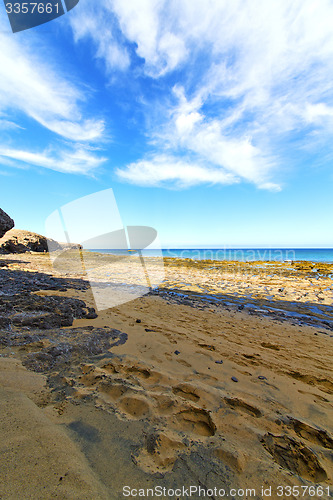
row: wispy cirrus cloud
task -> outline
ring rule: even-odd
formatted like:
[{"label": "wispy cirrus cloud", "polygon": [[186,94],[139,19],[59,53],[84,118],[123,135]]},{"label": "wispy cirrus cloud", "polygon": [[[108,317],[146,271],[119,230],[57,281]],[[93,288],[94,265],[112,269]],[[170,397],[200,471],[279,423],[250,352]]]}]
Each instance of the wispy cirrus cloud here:
[{"label": "wispy cirrus cloud", "polygon": [[[55,134],[54,140],[48,139],[52,143],[45,146],[44,151],[53,150],[52,154],[34,152],[32,144],[30,144],[31,151],[24,149],[21,143],[16,145],[15,135],[11,136],[8,144],[8,134],[0,140],[0,152],[3,164],[10,165],[16,162],[23,162],[65,172],[87,173],[105,160],[89,153],[89,143],[99,141],[104,135],[105,124],[103,119],[97,119],[93,116],[85,116],[83,109],[87,97],[84,91],[72,82],[52,56],[43,46],[39,37],[31,31],[17,36],[5,29],[5,20],[1,19],[0,24],[0,128],[5,132],[21,129],[22,117],[29,118],[35,122],[35,126],[43,128]],[[30,124],[24,135],[30,137],[36,134]],[[71,141],[71,145],[67,146],[56,138]],[[4,158],[11,159],[11,163],[5,162]],[[87,143],[84,147],[80,143]]]},{"label": "wispy cirrus cloud", "polygon": [[145,159],[129,164],[125,169],[118,169],[117,173],[121,179],[128,181],[128,182],[144,186],[164,186],[172,181],[175,186],[182,188],[190,187],[199,183],[222,184],[232,184],[239,181],[235,176],[220,169],[212,167],[208,170],[206,166],[194,161],[188,162],[181,158],[175,158],[174,156],[160,155],[154,155]]},{"label": "wispy cirrus cloud", "polygon": [[115,22],[110,15],[107,2],[93,2],[89,1],[77,6],[75,13],[70,18],[71,26],[73,30],[74,38],[75,42],[79,42],[85,39],[92,40],[94,44],[96,57],[104,60],[107,72],[112,72],[116,70],[124,71],[130,66],[130,58],[127,48],[117,41]]},{"label": "wispy cirrus cloud", "polygon": [[[331,82],[333,71],[333,32],[331,28],[333,5],[327,0],[305,0],[270,2],[263,0],[240,1],[212,0],[205,2],[198,0],[169,1],[163,0],[127,0],[105,0],[94,8],[103,12],[102,30],[97,33],[90,29],[89,34],[96,44],[98,57],[104,57],[108,64],[107,49],[101,44],[104,26],[117,24],[117,29],[142,62],[138,70],[141,77],[157,81],[161,90],[158,116],[147,131],[148,138],[155,144],[150,158],[168,155],[165,171],[170,173],[169,179],[172,184],[175,178],[173,170],[167,167],[172,159],[184,173],[182,179],[189,174],[189,184],[193,185],[194,177],[187,167],[193,159],[200,164],[196,183],[204,182],[216,171],[231,174],[236,181],[244,180],[262,188],[278,189],[278,170],[288,157],[292,148],[313,145],[314,153],[319,155],[323,152],[316,149],[316,141],[312,142],[313,132],[324,133],[326,149],[331,145],[326,131],[333,126],[333,94]],[[139,183],[153,165],[145,157],[117,172],[121,177]],[[125,52],[124,67],[129,67],[130,52]],[[88,13],[89,0],[80,8]],[[163,162],[156,161],[156,169],[161,170]],[[201,176],[201,168],[207,169],[207,176]],[[75,35],[80,31],[72,22]],[[183,166],[179,163],[179,155],[184,159]],[[109,47],[115,47],[113,38]],[[156,108],[156,98],[151,107]],[[115,69],[121,65],[114,64]]]},{"label": "wispy cirrus cloud", "polygon": [[108,72],[114,72],[118,70],[127,70],[131,64],[130,52],[126,44],[135,44],[137,56],[145,61],[145,73],[154,77],[159,77],[178,67],[180,63],[186,59],[187,51],[183,40],[170,30],[163,30],[163,22],[164,3],[159,0],[143,0],[139,3],[131,0],[127,2],[120,1],[106,0],[97,3],[93,0],[86,0],[77,7],[70,21],[75,41],[79,41],[84,38],[90,38],[94,44],[96,57],[103,59]]},{"label": "wispy cirrus cloud", "polygon": [[106,161],[106,158],[100,157],[92,152],[85,146],[79,145],[73,148],[62,148],[59,150],[47,150],[40,152],[33,152],[25,150],[13,149],[0,147],[0,164],[8,165],[11,160],[15,160],[16,163],[45,168],[59,172],[77,174],[91,174]]},{"label": "wispy cirrus cloud", "polygon": [[64,76],[60,70],[56,70],[45,58],[37,56],[27,36],[25,44],[22,38],[16,38],[11,34],[4,31],[0,33],[0,46],[5,49],[0,51],[0,111],[5,112],[18,111],[25,114],[46,128],[67,139],[79,141],[97,139],[101,136],[104,128],[103,120],[87,119],[82,118],[82,114],[79,103],[85,99],[84,94]]},{"label": "wispy cirrus cloud", "polygon": [[0,118],[0,130],[8,130],[17,129],[21,129],[24,127],[22,127],[16,123],[10,120]]}]

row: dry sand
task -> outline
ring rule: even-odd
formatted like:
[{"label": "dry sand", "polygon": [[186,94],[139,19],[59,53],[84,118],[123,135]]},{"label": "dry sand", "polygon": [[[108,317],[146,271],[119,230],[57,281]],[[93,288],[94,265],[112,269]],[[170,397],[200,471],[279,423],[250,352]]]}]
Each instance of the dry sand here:
[{"label": "dry sand", "polygon": [[[262,485],[273,486],[272,498],[277,498],[277,485],[321,485],[325,488],[332,483],[333,411],[332,326],[329,307],[332,303],[332,281],[327,273],[318,278],[310,271],[286,269],[268,273],[248,268],[218,275],[220,270],[173,261],[167,266],[164,292],[175,290],[186,292],[186,297],[166,293],[159,296],[149,295],[101,312],[95,320],[77,319],[72,327],[111,327],[128,334],[128,340],[97,358],[76,363],[58,377],[56,399],[45,385],[45,379],[23,369],[16,361],[2,358],[0,366],[2,439],[1,448],[7,466],[1,471],[0,498],[122,498],[121,489],[127,483],[137,488],[157,485],[203,484],[211,489],[215,486],[255,488],[259,499]],[[325,316],[327,325],[311,326],[294,318],[293,324],[284,317],[266,317],[268,296],[274,297],[276,307],[294,311],[302,302],[312,318],[321,322]],[[27,254],[20,259],[6,256],[10,268],[52,272],[46,256]],[[35,293],[80,298],[90,306],[95,306],[91,290],[69,289],[65,292],[51,291]],[[3,355],[23,359],[30,347],[3,349]],[[250,294],[256,310],[239,310],[239,298]],[[59,384],[69,389],[59,398]],[[320,498],[329,498],[327,489]],[[25,489],[27,476],[31,484]],[[309,305],[319,308],[311,311]]]},{"label": "dry sand", "polygon": [[41,499],[46,498],[69,499],[78,499],[109,498],[105,489],[89,466],[87,460],[77,446],[60,427],[54,424],[43,412],[40,408],[45,397],[45,377],[29,372],[15,359],[1,358],[0,363],[0,426],[1,430],[0,451],[1,458],[0,481],[0,498],[7,499]]}]

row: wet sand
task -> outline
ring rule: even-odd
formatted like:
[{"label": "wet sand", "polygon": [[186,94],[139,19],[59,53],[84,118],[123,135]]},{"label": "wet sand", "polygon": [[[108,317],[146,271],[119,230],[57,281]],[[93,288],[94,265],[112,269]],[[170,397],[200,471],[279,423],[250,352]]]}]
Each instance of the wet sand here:
[{"label": "wet sand", "polygon": [[[99,312],[96,319],[82,318],[56,332],[37,329],[33,339],[2,345],[0,363],[1,400],[18,397],[8,377],[3,375],[13,358],[42,373],[37,375],[30,370],[23,386],[18,385],[22,408],[16,403],[21,420],[19,435],[7,420],[3,420],[4,429],[10,429],[7,446],[24,441],[24,431],[29,435],[31,427],[49,429],[40,437],[31,436],[32,442],[42,441],[46,450],[53,449],[47,439],[60,442],[59,430],[70,443],[66,466],[70,472],[65,477],[73,499],[78,488],[82,488],[81,498],[122,498],[122,487],[127,484],[137,488],[158,485],[173,487],[186,484],[257,489],[255,498],[261,498],[261,485],[272,486],[275,492],[278,485],[331,485],[333,475],[332,452],[333,447],[332,290],[331,270],[329,266],[253,264],[249,265],[190,262],[171,259],[166,262],[165,279],[157,291],[124,304]],[[127,337],[120,342],[91,355],[77,349],[74,356],[50,365],[40,361],[50,354],[50,346],[75,343],[77,338],[92,335],[111,328]],[[26,474],[39,476],[38,459],[31,470],[18,476],[18,461],[25,452],[21,445],[12,454],[6,470],[6,481],[1,474],[1,498],[14,498]],[[23,256],[0,257],[8,270],[60,274],[51,269],[47,255],[27,254]],[[33,294],[42,297],[68,297],[82,300],[90,307],[94,307],[94,297],[89,287],[78,285],[61,290],[35,290]],[[53,478],[58,471],[59,455],[44,461],[44,473]],[[23,496],[19,498],[54,498],[55,487],[50,483],[43,496]],[[67,270],[65,278],[85,276]],[[31,455],[37,457],[41,452],[30,444]],[[17,365],[11,376],[26,369]],[[30,414],[24,405],[28,402],[35,410]],[[326,489],[321,498],[329,498]],[[37,415],[43,423],[36,424]]]}]

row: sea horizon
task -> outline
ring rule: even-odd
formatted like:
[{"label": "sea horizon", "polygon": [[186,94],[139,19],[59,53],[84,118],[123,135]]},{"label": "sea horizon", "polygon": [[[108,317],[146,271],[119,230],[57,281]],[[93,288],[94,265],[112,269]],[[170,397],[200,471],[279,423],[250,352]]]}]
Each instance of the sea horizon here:
[{"label": "sea horizon", "polygon": [[[270,247],[252,248],[215,248],[210,247],[206,248],[173,248],[151,249],[143,249],[142,252],[147,256],[155,257],[162,256],[168,258],[176,258],[198,260],[210,260],[223,261],[223,260],[248,262],[255,261],[289,262],[292,261],[305,261],[314,262],[333,263],[333,248],[274,248]],[[109,249],[89,249],[90,251],[95,252],[120,255],[128,255],[129,250],[125,249],[121,250]],[[134,248],[131,252],[135,252]]]}]

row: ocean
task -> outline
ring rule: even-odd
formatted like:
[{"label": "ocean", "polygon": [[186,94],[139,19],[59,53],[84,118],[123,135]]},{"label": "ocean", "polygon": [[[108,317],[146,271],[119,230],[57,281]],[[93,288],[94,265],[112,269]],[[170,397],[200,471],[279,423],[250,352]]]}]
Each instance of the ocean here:
[{"label": "ocean", "polygon": [[[239,249],[223,248],[221,249],[215,248],[202,249],[162,249],[162,253],[163,257],[176,258],[187,258],[195,260],[223,260],[248,262],[255,261],[270,261],[274,262],[289,261],[307,261],[316,262],[333,263],[333,248],[298,248],[294,249],[288,248],[279,249],[275,248],[267,248],[253,249],[247,248]],[[95,252],[123,255],[132,255],[126,250],[101,250],[91,250]],[[161,256],[161,250],[145,249],[142,253],[147,256]]]}]

